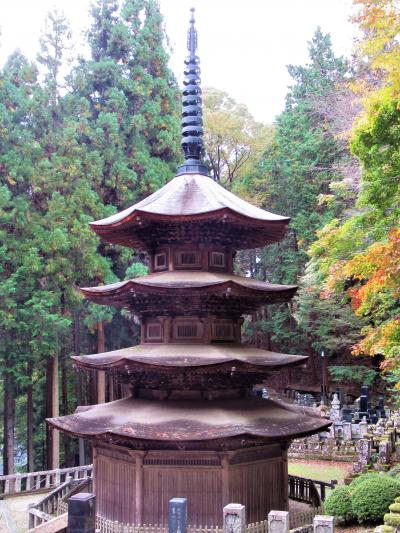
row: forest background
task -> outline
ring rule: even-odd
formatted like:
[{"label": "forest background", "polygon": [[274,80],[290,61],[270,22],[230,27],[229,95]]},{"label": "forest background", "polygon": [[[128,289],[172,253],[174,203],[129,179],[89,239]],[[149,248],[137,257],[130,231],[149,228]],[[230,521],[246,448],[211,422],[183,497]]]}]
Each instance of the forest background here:
[{"label": "forest background", "polygon": [[[180,149],[180,90],[168,64],[167,41],[157,0],[98,0],[93,4],[87,40],[91,58],[70,57],[70,24],[61,13],[50,12],[37,61],[31,63],[18,51],[11,55],[0,74],[0,362],[4,473],[52,467],[45,418],[54,413],[55,391],[60,389],[59,413],[71,413],[78,404],[96,402],[96,382],[91,375],[75,374],[69,356],[121,348],[138,342],[138,325],[128,312],[86,303],[76,288],[114,282],[148,272],[144,254],[100,242],[87,223],[130,206],[171,180],[182,157]],[[322,371],[333,384],[385,381],[394,391],[400,381],[400,85],[400,10],[398,0],[353,0],[358,13],[352,18],[361,35],[350,59],[334,56],[330,37],[317,29],[309,43],[309,62],[302,66],[288,66],[292,81],[284,110],[272,125],[259,124],[242,104],[216,88],[204,88],[206,158],[215,180],[256,205],[292,218],[286,238],[280,244],[237,254],[236,268],[239,273],[274,282],[301,286],[293,303],[269,306],[245,320],[245,341],[275,351],[310,355],[303,381],[318,390]],[[62,436],[62,464],[68,467],[77,463],[78,448],[76,440]],[[274,383],[278,387],[301,378],[292,371]]]}]

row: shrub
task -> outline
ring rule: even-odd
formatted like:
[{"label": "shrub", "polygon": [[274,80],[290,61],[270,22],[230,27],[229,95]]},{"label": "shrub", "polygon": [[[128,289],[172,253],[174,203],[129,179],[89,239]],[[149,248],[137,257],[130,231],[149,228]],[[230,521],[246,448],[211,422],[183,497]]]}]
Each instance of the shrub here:
[{"label": "shrub", "polygon": [[351,493],[352,510],[355,516],[360,523],[375,523],[382,520],[383,516],[388,510],[390,505],[396,496],[400,495],[400,483],[386,475],[382,475],[375,477],[371,477],[353,486],[349,486]]},{"label": "shrub", "polygon": [[349,486],[351,489],[351,491],[356,488],[359,484],[364,482],[366,480],[370,479],[374,479],[382,477],[385,474],[383,474],[379,472],[368,472],[368,473],[360,475],[353,480]]},{"label": "shrub", "polygon": [[390,513],[389,514],[385,514],[384,517],[385,525],[391,526],[396,528],[400,526],[400,517],[398,514],[394,514]]},{"label": "shrub", "polygon": [[333,489],[327,498],[324,504],[324,510],[326,514],[333,515],[337,517],[342,519],[343,521],[348,522],[354,519],[354,515],[352,511],[352,507],[351,494],[349,486],[344,485],[340,485]]}]

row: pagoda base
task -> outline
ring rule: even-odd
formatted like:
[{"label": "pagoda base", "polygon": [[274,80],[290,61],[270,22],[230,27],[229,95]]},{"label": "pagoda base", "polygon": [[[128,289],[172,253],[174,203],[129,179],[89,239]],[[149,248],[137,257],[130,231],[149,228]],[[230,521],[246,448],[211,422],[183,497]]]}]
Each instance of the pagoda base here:
[{"label": "pagoda base", "polygon": [[103,518],[129,524],[153,524],[168,525],[168,503],[171,498],[184,497],[188,499],[188,523],[192,525],[222,526],[222,510],[225,505],[234,502],[246,505],[246,517],[248,523],[265,520],[270,510],[288,510],[288,473],[286,444],[277,443],[231,451],[143,450],[132,450],[122,446],[94,443],[94,489],[96,496],[97,514]]}]

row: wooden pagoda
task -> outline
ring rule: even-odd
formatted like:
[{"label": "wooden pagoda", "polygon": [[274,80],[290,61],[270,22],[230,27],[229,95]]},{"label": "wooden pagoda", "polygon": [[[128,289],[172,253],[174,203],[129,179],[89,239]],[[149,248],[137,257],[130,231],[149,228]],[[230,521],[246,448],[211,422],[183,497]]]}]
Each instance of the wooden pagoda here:
[{"label": "wooden pagoda", "polygon": [[252,396],[252,386],[263,381],[273,371],[304,364],[306,357],[272,352],[241,345],[241,327],[243,316],[269,303],[290,301],[297,287],[271,284],[233,274],[233,260],[237,250],[249,249],[280,241],[290,220],[255,207],[226,190],[211,179],[203,162],[202,115],[197,36],[192,15],[188,38],[189,56],[186,60],[183,96],[182,145],[186,158],[176,177],[154,194],[118,214],[91,224],[92,229],[106,241],[149,253],[151,274],[111,285],[81,289],[86,298],[99,304],[127,307],[141,323],[141,345],[115,351],[73,358],[76,367],[105,374],[129,388],[129,395],[119,400],[78,408],[72,415],[48,419],[50,425],[69,434],[91,440],[94,452],[94,489],[97,499],[97,513],[106,518],[126,523],[167,523],[168,501],[173,497],[188,497],[189,524],[218,525],[222,522],[222,507],[231,501],[245,504],[249,522],[265,519],[271,509],[288,509],[287,448],[291,439],[312,434],[330,426],[328,421],[311,415],[303,408]]}]

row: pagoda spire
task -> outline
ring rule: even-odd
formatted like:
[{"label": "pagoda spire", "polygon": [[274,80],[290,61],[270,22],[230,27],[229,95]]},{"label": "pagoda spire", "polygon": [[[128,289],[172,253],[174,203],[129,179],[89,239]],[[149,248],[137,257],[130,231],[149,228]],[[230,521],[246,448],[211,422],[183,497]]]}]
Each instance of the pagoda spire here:
[{"label": "pagoda spire", "polygon": [[194,8],[191,8],[190,26],[188,30],[187,39],[187,46],[189,53],[185,60],[184,79],[184,87],[182,93],[182,139],[181,143],[185,156],[185,160],[184,164],[178,167],[178,174],[194,173],[209,176],[209,169],[203,162],[204,145],[203,138],[202,100],[201,95],[199,58],[196,54],[198,44],[197,31],[195,27]]}]

